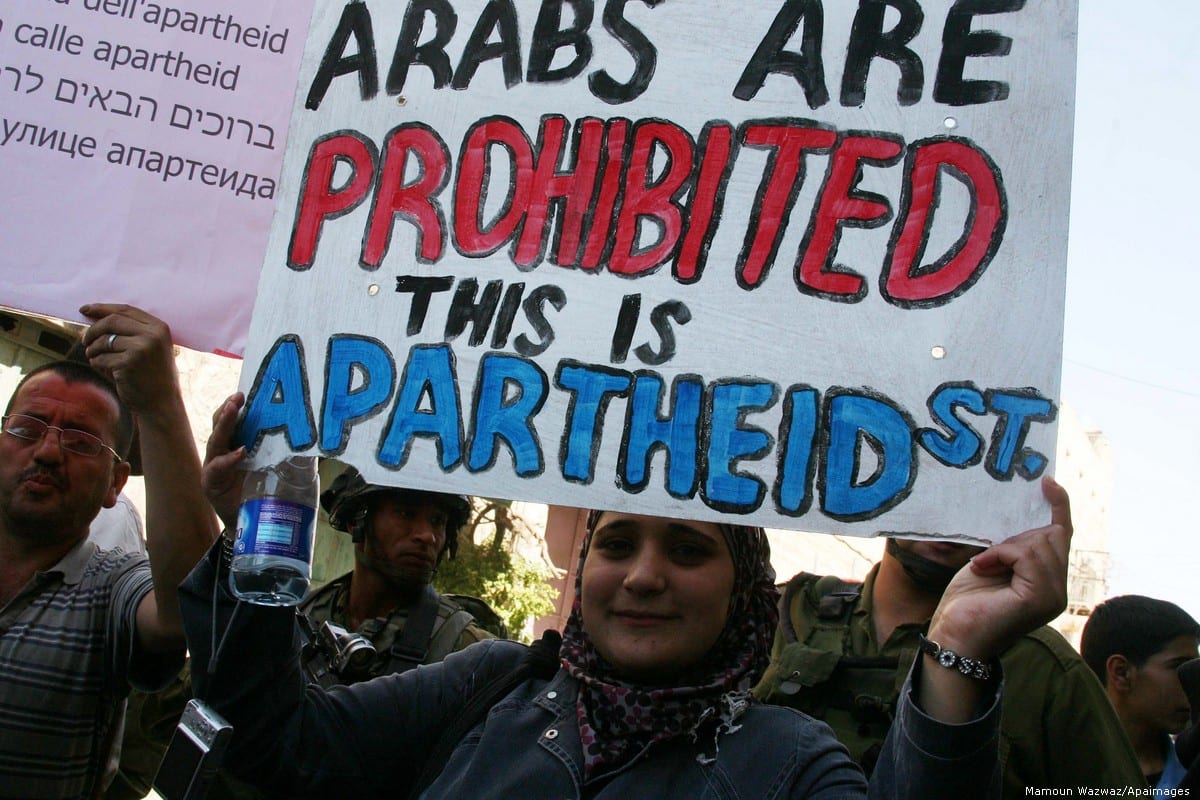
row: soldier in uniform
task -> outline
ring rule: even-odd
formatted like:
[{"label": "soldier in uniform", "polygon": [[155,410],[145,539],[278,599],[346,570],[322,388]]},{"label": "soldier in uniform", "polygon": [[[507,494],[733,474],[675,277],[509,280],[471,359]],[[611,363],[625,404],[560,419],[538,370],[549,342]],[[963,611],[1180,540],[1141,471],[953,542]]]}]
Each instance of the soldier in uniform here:
[{"label": "soldier in uniform", "polygon": [[477,641],[507,635],[499,616],[480,599],[457,595],[439,595],[430,584],[443,557],[456,555],[458,530],[467,522],[471,506],[465,496],[388,487],[367,483],[356,468],[348,467],[320,497],[334,529],[351,534],[355,544],[355,563],[351,572],[333,580],[307,598],[300,607],[313,642],[305,663],[310,677],[323,683],[350,683],[435,662]]},{"label": "soldier in uniform", "polygon": [[[923,645],[930,618],[950,580],[981,548],[956,543],[909,541],[889,538],[884,556],[861,584],[803,573],[789,581],[783,597],[771,664],[754,693],[765,701],[797,708],[826,721],[868,774],[894,716],[896,700],[904,678]],[[1045,625],[1022,638],[1000,658],[1005,678],[1001,727],[1000,759],[1004,798],[1025,797],[1025,788],[1141,787],[1145,785],[1132,750],[1101,685],[1067,641]]]}]

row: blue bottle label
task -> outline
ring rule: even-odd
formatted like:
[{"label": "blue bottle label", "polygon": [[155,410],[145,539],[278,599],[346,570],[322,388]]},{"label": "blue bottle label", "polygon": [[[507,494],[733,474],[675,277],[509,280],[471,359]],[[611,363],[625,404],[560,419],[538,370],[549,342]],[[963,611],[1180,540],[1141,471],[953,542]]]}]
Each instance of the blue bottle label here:
[{"label": "blue bottle label", "polygon": [[258,498],[245,501],[239,511],[237,536],[234,547],[234,555],[276,555],[308,562],[311,555],[311,533],[315,524],[316,508],[299,503],[275,498]]}]

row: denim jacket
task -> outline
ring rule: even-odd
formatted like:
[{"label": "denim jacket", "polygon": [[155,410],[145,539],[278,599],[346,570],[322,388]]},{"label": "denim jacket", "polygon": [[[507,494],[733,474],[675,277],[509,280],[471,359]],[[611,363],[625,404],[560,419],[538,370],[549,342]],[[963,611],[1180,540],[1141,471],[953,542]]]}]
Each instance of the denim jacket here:
[{"label": "denim jacket", "polygon": [[[232,603],[223,589],[219,593],[218,637],[229,627],[213,674],[206,669],[212,649],[212,606],[216,559],[211,553],[182,585],[181,598],[197,693],[234,725],[235,734],[224,764],[236,773],[281,797],[406,798],[442,728],[451,722],[465,697],[497,676],[512,671],[523,657],[523,644],[499,640],[480,642],[433,665],[347,687],[306,686],[298,664],[300,642],[292,610],[242,605],[230,626]],[[577,682],[562,669],[551,680],[529,679],[492,707],[485,720],[468,733],[422,798],[589,798],[629,800],[656,798],[807,798],[825,800],[868,797],[868,786],[860,771],[825,725],[791,709],[753,704],[729,732],[654,745],[617,771],[582,784],[582,755],[575,709]],[[920,713],[906,686],[905,698],[869,789],[870,798],[984,797],[998,782],[996,765],[999,692],[979,719],[958,727],[940,724]]]}]

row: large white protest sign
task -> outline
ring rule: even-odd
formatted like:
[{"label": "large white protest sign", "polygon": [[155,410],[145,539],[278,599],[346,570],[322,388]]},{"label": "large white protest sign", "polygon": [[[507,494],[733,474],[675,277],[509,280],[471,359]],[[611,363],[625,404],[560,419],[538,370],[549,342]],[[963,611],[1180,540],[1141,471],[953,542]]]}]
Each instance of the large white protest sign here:
[{"label": "large white protest sign", "polygon": [[126,302],[144,307],[170,322],[177,341],[201,350],[242,351],[272,212],[293,93],[312,0],[246,3],[235,0],[0,0],[0,169],[6,189],[0,199],[0,304],[76,320],[80,304],[99,301]]},{"label": "large white protest sign", "polygon": [[707,2],[433,0],[405,3],[328,0],[314,10],[242,382],[249,399],[242,433],[261,464],[292,450],[338,456],[378,482],[568,504],[866,534],[882,530],[1000,538],[1045,520],[1037,477],[1052,468],[1062,322],[1074,79],[1075,3],[966,0]]}]

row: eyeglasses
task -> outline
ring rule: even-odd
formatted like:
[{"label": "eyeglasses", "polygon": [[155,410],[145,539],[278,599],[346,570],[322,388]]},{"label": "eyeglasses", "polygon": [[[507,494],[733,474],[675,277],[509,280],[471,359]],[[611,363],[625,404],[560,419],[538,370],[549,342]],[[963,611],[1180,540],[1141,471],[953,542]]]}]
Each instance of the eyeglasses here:
[{"label": "eyeglasses", "polygon": [[3,432],[16,438],[32,442],[40,442],[46,435],[48,431],[58,431],[60,446],[69,452],[90,457],[99,456],[105,449],[119,462],[123,460],[117,452],[91,433],[77,429],[52,426],[37,418],[20,414],[12,414],[0,418],[3,423]]}]

